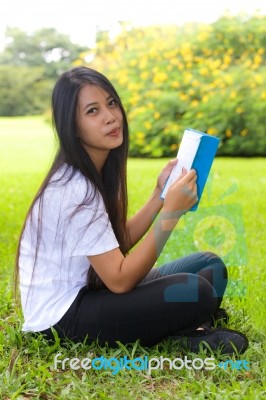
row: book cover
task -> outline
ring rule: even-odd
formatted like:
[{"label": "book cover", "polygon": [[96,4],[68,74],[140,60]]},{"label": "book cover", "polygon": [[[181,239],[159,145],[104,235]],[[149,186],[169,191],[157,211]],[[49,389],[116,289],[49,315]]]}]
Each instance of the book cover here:
[{"label": "book cover", "polygon": [[197,208],[201,198],[209,173],[219,145],[220,139],[202,132],[188,128],[184,132],[180,146],[177,154],[178,162],[172,171],[161,194],[161,198],[164,199],[170,185],[180,176],[183,166],[188,171],[191,169],[195,169],[197,173],[197,186],[198,202],[190,209],[194,212]]}]

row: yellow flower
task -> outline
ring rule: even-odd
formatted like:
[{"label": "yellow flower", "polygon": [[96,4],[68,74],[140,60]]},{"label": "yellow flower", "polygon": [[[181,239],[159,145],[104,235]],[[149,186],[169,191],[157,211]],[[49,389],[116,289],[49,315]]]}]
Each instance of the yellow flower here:
[{"label": "yellow flower", "polygon": [[201,68],[199,71],[200,75],[205,76],[207,76],[209,72],[207,68],[205,67]]},{"label": "yellow flower", "polygon": [[249,59],[247,60],[246,60],[244,64],[246,67],[250,67],[252,65],[252,61]]},{"label": "yellow flower", "polygon": [[180,87],[180,83],[176,81],[174,81],[171,83],[171,87],[175,88],[179,88]]},{"label": "yellow flower", "polygon": [[180,94],[179,92],[179,96],[181,100],[186,101],[188,98],[186,94],[181,92]]},{"label": "yellow flower", "polygon": [[154,114],[154,118],[157,119],[159,119],[161,115],[159,112],[155,112]]},{"label": "yellow flower", "polygon": [[149,74],[147,71],[143,71],[140,75],[141,79],[146,80],[148,78]]},{"label": "yellow flower", "polygon": [[245,110],[244,108],[239,106],[239,107],[236,108],[236,112],[239,114],[243,113]]},{"label": "yellow flower", "polygon": [[131,60],[130,59],[129,65],[132,66],[136,66],[137,64],[137,60],[135,59]]},{"label": "yellow flower", "polygon": [[137,107],[135,110],[136,115],[139,115],[146,112],[146,110],[145,106],[139,106],[141,107]]},{"label": "yellow flower", "polygon": [[240,133],[241,136],[244,137],[248,134],[248,129],[244,128],[246,129],[243,129]]},{"label": "yellow flower", "polygon": [[73,66],[78,66],[76,67],[83,66],[84,65],[84,61],[80,59],[75,60],[73,63],[72,61]]},{"label": "yellow flower", "polygon": [[147,66],[147,59],[145,58],[141,60],[139,64],[139,68],[141,69],[145,69]]},{"label": "yellow flower", "polygon": [[140,139],[144,138],[145,136],[143,132],[137,132],[136,135],[137,138]]},{"label": "yellow flower", "polygon": [[255,77],[256,84],[257,82],[259,85],[263,84],[263,79],[262,75],[256,74]]},{"label": "yellow flower", "polygon": [[158,72],[154,75],[153,80],[153,82],[156,83],[161,83],[165,81],[166,79],[167,81],[168,75],[164,72]]},{"label": "yellow flower", "polygon": [[263,91],[261,94],[261,99],[266,100],[266,91]]},{"label": "yellow flower", "polygon": [[154,107],[155,107],[153,103],[149,102],[147,105],[148,109],[154,109]]},{"label": "yellow flower", "polygon": [[205,56],[209,56],[211,52],[208,48],[203,48],[202,51]]},{"label": "yellow flower", "polygon": [[192,82],[192,86],[194,87],[198,87],[200,84],[201,83],[197,80],[195,78]]},{"label": "yellow flower", "polygon": [[193,76],[190,72],[186,72],[183,74],[183,78],[185,83],[189,83],[193,78]]},{"label": "yellow flower", "polygon": [[225,136],[226,134],[226,137],[230,138],[232,136],[232,132],[231,129],[226,129]]},{"label": "yellow flower", "polygon": [[151,121],[145,121],[144,124],[145,128],[149,130],[150,128],[151,130],[152,124],[149,122]]},{"label": "yellow flower", "polygon": [[263,59],[262,59],[261,55],[258,54],[254,56],[254,64],[256,65],[260,65],[261,64]]},{"label": "yellow flower", "polygon": [[176,144],[172,144],[170,147],[171,150],[175,151],[178,147],[178,145]]},{"label": "yellow flower", "polygon": [[135,105],[137,104],[140,99],[138,95],[134,95],[132,96],[131,96],[129,100],[130,104],[134,106]]},{"label": "yellow flower", "polygon": [[233,83],[233,79],[232,76],[228,75],[227,74],[224,78],[224,80],[228,85],[229,83],[229,85]]},{"label": "yellow flower", "polygon": [[207,133],[211,135],[217,134],[218,132],[219,131],[215,128],[208,128]]},{"label": "yellow flower", "polygon": [[137,132],[136,135],[136,142],[138,145],[142,145],[144,144],[144,140],[145,136],[143,132]]},{"label": "yellow flower", "polygon": [[170,60],[170,63],[175,66],[177,66],[179,64],[179,60],[175,58],[174,58]]},{"label": "yellow flower", "polygon": [[199,103],[199,101],[197,100],[193,100],[191,103],[191,104],[193,107],[197,107]]},{"label": "yellow flower", "polygon": [[197,37],[200,42],[202,42],[208,39],[209,35],[209,33],[205,31],[201,31],[198,35]]},{"label": "yellow flower", "polygon": [[138,84],[134,82],[129,82],[128,84],[128,88],[131,92],[133,91],[137,91],[138,89]]},{"label": "yellow flower", "polygon": [[232,91],[230,94],[230,98],[233,99],[235,99],[237,96],[237,92],[236,91]]},{"label": "yellow flower", "polygon": [[223,60],[223,61],[225,65],[229,65],[231,61],[231,59],[230,55],[226,54],[225,53]]},{"label": "yellow flower", "polygon": [[119,79],[118,77],[119,84],[123,85],[127,83],[128,79],[127,72],[125,71],[121,71],[120,75],[119,73]]},{"label": "yellow flower", "polygon": [[209,64],[211,69],[214,71],[215,70],[220,67],[221,63],[221,60],[219,59],[215,59],[217,60],[211,60]]}]

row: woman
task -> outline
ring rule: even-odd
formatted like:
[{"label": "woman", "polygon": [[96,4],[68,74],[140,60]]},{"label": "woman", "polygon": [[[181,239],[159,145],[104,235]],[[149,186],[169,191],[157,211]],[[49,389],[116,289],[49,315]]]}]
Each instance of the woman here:
[{"label": "woman", "polygon": [[214,320],[220,316],[227,318],[226,312],[219,309],[227,283],[226,267],[220,258],[211,253],[196,253],[157,268],[153,267],[168,238],[179,220],[197,201],[196,172],[184,170],[180,178],[172,184],[163,202],[160,198],[160,194],[175,162],[170,161],[158,177],[155,189],[150,199],[136,215],[127,221],[126,163],[128,150],[128,127],[126,115],[119,97],[111,83],[101,74],[89,68],[79,67],[62,74],[55,86],[52,98],[53,120],[59,141],[59,149],[52,166],[30,208],[23,228],[17,257],[23,311],[25,319],[23,331],[43,332],[49,338],[53,337],[51,327],[55,329],[60,337],[78,341],[98,339],[102,343],[106,342],[115,347],[117,339],[125,344],[139,339],[143,345],[150,346],[170,336],[181,337],[192,351],[198,351],[200,341],[205,340],[214,350],[223,344],[224,352],[243,351],[247,348],[247,338],[238,332],[225,329],[211,329]]}]

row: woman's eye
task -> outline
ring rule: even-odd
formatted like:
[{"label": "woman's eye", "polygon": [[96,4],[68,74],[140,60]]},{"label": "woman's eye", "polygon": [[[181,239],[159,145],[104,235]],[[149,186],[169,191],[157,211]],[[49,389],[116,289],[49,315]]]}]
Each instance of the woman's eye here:
[{"label": "woman's eye", "polygon": [[109,106],[114,107],[118,106],[118,104],[116,100],[115,99],[111,99],[109,102]]},{"label": "woman's eye", "polygon": [[95,114],[97,112],[97,108],[93,107],[93,108],[88,109],[87,114]]}]

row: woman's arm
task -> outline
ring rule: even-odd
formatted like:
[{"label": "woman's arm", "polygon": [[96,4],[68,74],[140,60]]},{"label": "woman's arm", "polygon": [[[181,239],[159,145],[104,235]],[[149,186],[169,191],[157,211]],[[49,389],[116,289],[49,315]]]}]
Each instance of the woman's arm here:
[{"label": "woman's arm", "polygon": [[161,209],[163,205],[163,201],[160,197],[161,193],[174,165],[176,164],[177,160],[171,160],[161,172],[157,180],[157,184],[155,189],[151,197],[145,205],[132,217],[127,221],[127,228],[130,240],[131,248],[143,237],[150,227],[155,219],[158,213]]},{"label": "woman's arm", "polygon": [[155,222],[153,227],[143,240],[130,254],[125,257],[118,248],[96,256],[88,256],[90,263],[106,286],[114,293],[123,293],[132,290],[146,275],[155,263],[171,233],[181,216],[189,210],[197,201],[196,173],[194,169],[189,172],[184,174],[174,183],[170,186],[164,201],[164,205]]}]

